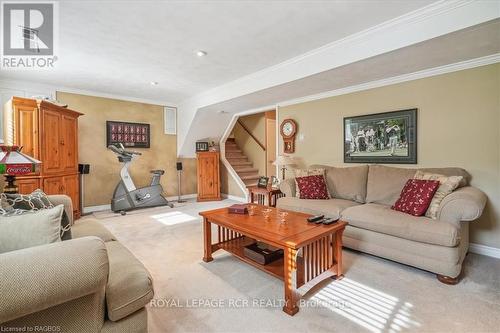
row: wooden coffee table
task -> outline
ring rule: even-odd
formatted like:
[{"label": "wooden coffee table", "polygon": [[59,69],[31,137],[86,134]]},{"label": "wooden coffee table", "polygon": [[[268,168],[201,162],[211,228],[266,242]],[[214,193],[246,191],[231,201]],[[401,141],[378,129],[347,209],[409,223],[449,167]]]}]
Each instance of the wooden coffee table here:
[{"label": "wooden coffee table", "polygon": [[[297,303],[302,296],[316,284],[328,277],[342,278],[342,234],[347,223],[342,221],[329,225],[309,223],[305,220],[312,215],[288,211],[285,222],[281,222],[280,213],[284,210],[258,205],[253,216],[247,215],[229,214],[227,208],[218,209],[199,213],[203,217],[204,251],[203,261],[208,262],[213,260],[212,253],[220,249],[229,252],[241,260],[284,281],[285,303],[283,309],[288,315],[293,315],[299,311]],[[262,265],[244,256],[243,247],[253,243],[257,240],[284,250],[284,258],[266,265]],[[215,244],[212,243],[212,224],[217,225],[217,240]],[[262,209],[270,209],[269,218],[265,218]]]}]

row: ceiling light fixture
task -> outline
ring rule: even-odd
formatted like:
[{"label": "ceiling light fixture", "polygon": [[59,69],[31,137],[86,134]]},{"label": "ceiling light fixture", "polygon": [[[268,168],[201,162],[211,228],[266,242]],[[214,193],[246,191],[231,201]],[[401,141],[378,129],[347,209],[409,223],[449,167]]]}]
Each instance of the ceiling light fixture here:
[{"label": "ceiling light fixture", "polygon": [[159,84],[157,81],[152,81],[149,83],[153,86],[155,86]]},{"label": "ceiling light fixture", "polygon": [[199,57],[203,57],[207,55],[207,52],[202,50],[198,50],[197,52],[196,50],[196,55]]}]

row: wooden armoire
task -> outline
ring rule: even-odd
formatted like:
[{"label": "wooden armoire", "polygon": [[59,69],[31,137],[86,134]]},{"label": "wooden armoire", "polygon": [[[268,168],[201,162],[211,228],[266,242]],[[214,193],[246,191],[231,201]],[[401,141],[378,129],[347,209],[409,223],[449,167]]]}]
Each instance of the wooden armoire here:
[{"label": "wooden armoire", "polygon": [[198,192],[197,201],[210,201],[221,200],[220,187],[219,158],[219,152],[197,152],[197,176]]},{"label": "wooden armoire", "polygon": [[16,181],[20,193],[27,194],[39,188],[48,194],[67,194],[72,200],[74,217],[80,217],[79,204],[78,147],[78,117],[82,115],[81,113],[59,106],[50,102],[17,97],[13,97],[4,107],[4,138],[5,144],[22,146],[22,152],[40,160],[42,164],[38,174],[33,174],[18,176]]}]

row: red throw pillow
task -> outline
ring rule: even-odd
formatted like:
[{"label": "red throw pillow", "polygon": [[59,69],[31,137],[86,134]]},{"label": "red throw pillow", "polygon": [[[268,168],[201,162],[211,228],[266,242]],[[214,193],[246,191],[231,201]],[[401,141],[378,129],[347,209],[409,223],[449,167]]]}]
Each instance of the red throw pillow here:
[{"label": "red throw pillow", "polygon": [[296,181],[300,191],[300,199],[330,199],[329,195],[325,180],[323,175],[310,175],[312,176],[296,177]]},{"label": "red throw pillow", "polygon": [[425,214],[430,204],[435,193],[440,185],[440,181],[430,180],[409,179],[405,185],[401,193],[400,197],[391,208],[394,210],[409,214],[415,216],[421,216]]}]

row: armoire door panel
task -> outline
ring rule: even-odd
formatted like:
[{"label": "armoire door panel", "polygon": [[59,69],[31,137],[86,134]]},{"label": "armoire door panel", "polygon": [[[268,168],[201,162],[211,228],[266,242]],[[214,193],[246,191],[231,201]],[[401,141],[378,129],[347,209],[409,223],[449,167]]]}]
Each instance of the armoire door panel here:
[{"label": "armoire door panel", "polygon": [[67,195],[71,198],[73,207],[73,210],[76,211],[79,209],[79,182],[78,175],[77,174],[73,175],[63,176],[63,193]]},{"label": "armoire door panel", "polygon": [[50,110],[42,110],[42,136],[41,134],[42,166],[43,172],[48,174],[61,172],[63,169],[61,161],[61,143],[62,139],[61,132],[61,113]]},{"label": "armoire door panel", "polygon": [[21,194],[29,194],[36,190],[40,188],[40,180],[39,178],[35,178],[21,179],[17,178],[16,183],[18,187],[18,192]]},{"label": "armoire door panel", "polygon": [[77,118],[67,115],[63,114],[61,118],[61,133],[62,137],[61,144],[61,149],[62,167],[65,172],[78,172],[77,139],[78,135],[77,130]]},{"label": "armoire door panel", "polygon": [[45,193],[50,195],[55,194],[63,194],[64,192],[63,178],[64,177],[60,176],[59,177],[55,177],[45,178],[43,181],[43,189]]},{"label": "armoire door panel", "polygon": [[15,120],[18,124],[15,127],[15,144],[23,147],[22,152],[39,160],[38,135],[38,124],[37,109],[29,106],[21,105],[16,108]]}]

